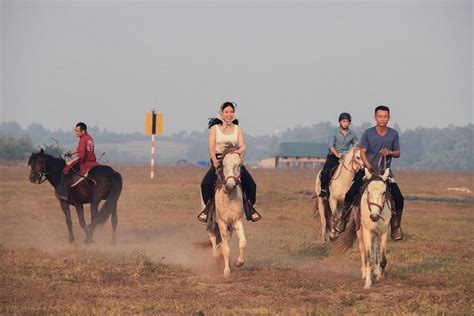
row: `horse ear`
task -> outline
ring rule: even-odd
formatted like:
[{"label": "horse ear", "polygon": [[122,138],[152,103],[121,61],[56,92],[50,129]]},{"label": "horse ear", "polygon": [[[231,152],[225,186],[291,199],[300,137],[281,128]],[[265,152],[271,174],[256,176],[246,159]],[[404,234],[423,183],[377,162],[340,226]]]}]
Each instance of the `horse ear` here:
[{"label": "horse ear", "polygon": [[390,172],[389,168],[387,168],[384,173],[382,177],[383,181],[386,181],[389,175],[389,170]]},{"label": "horse ear", "polygon": [[43,148],[41,148],[40,153],[42,156],[44,153],[44,152]]},{"label": "horse ear", "polygon": [[366,168],[364,168],[365,174],[365,178],[367,179],[371,179],[372,177],[372,173]]}]

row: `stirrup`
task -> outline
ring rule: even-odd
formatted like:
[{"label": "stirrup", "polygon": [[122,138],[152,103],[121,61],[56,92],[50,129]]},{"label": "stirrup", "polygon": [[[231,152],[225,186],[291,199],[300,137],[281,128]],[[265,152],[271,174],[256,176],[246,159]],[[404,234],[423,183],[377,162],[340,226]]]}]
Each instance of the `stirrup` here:
[{"label": "stirrup", "polygon": [[251,216],[251,220],[252,222],[256,222],[260,220],[261,219],[261,215],[254,209],[254,211]]},{"label": "stirrup", "polygon": [[404,238],[404,234],[400,226],[399,226],[391,229],[391,239],[395,241],[398,241],[403,239]]},{"label": "stirrup", "polygon": [[328,197],[329,195],[327,191],[323,189],[321,189],[321,193],[320,191],[319,197],[325,200],[328,200]]},{"label": "stirrup", "polygon": [[334,226],[334,230],[338,233],[343,233],[345,231],[347,223],[342,218],[338,220],[337,221]]},{"label": "stirrup", "polygon": [[207,222],[207,218],[208,216],[203,210],[197,217],[198,220],[205,223]]}]

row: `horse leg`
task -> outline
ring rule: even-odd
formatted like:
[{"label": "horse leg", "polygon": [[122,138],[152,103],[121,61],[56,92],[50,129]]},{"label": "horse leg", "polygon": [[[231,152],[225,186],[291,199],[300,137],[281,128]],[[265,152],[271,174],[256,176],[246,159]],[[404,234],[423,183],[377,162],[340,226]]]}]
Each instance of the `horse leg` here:
[{"label": "horse leg", "polygon": [[72,227],[72,222],[70,208],[69,204],[65,201],[61,200],[60,204],[63,211],[65,215],[66,219],[66,223],[68,228],[69,238],[69,242],[73,243],[75,239],[74,238]]},{"label": "horse leg", "polygon": [[242,267],[245,261],[244,253],[247,241],[245,236],[244,231],[242,220],[238,220],[234,225],[234,229],[239,239],[239,246],[240,250],[239,257],[234,261],[234,265],[237,267]]},{"label": "horse leg", "polygon": [[359,250],[361,258],[361,271],[362,279],[364,279],[366,278],[366,274],[365,255],[365,249],[363,236],[362,232],[362,228],[360,228],[357,232],[357,234]]},{"label": "horse leg", "polygon": [[116,238],[116,229],[118,224],[117,209],[117,205],[116,203],[113,207],[113,209],[111,215],[112,228],[113,228],[112,236],[112,240],[111,244],[114,245],[118,244],[117,243]]},{"label": "horse leg", "polygon": [[330,225],[331,229],[329,239],[330,237],[330,241],[334,241],[338,239],[339,235],[339,233],[335,231],[333,223],[334,223],[338,216],[337,207],[337,200],[332,196],[330,196],[329,201],[329,203],[332,215]]},{"label": "horse leg", "polygon": [[381,261],[380,244],[379,236],[375,235],[374,235],[372,239],[372,255],[374,263],[373,270],[373,276],[375,280],[379,280],[381,272],[380,261]]},{"label": "horse leg", "polygon": [[372,284],[371,278],[372,262],[372,256],[371,252],[372,244],[372,235],[370,231],[364,228],[363,229],[363,234],[365,250],[365,267],[366,278],[365,282],[364,289],[370,289],[370,288]]},{"label": "horse leg", "polygon": [[[91,224],[93,224],[92,222],[97,215],[98,213],[99,201],[93,199],[90,201],[91,215]],[[93,235],[95,230],[95,226],[89,225],[89,228],[87,232],[85,243],[92,243],[93,241]]]},{"label": "horse leg", "polygon": [[217,236],[209,232],[209,238],[211,242],[212,246],[212,255],[214,258],[218,258],[219,254],[217,247],[216,237]]},{"label": "horse leg", "polygon": [[318,197],[317,196],[318,210],[320,219],[321,233],[321,242],[323,243],[327,241],[326,230],[327,232],[327,224],[325,212],[325,204],[322,198]]},{"label": "horse leg", "polygon": [[229,277],[231,272],[230,269],[229,262],[230,248],[228,244],[229,238],[230,240],[230,235],[228,231],[227,225],[224,223],[219,222],[219,227],[222,240],[222,244],[221,249],[224,260],[224,275],[225,277]]},{"label": "horse leg", "polygon": [[80,226],[84,231],[87,236],[87,227],[84,216],[84,209],[83,204],[77,204],[76,206],[75,204],[76,211],[77,213]]},{"label": "horse leg", "polygon": [[381,272],[379,276],[379,279],[382,279],[384,277],[385,273],[385,268],[387,264],[386,253],[386,249],[388,233],[383,233],[380,238],[381,239],[380,244],[381,260],[380,262]]}]

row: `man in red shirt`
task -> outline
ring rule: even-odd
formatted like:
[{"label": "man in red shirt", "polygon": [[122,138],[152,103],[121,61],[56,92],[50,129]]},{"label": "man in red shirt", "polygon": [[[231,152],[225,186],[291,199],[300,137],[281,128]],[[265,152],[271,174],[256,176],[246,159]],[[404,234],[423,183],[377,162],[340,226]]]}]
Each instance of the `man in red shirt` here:
[{"label": "man in red shirt", "polygon": [[94,166],[98,165],[94,151],[95,146],[92,138],[87,132],[87,127],[85,123],[79,121],[76,125],[74,130],[75,134],[79,139],[79,144],[77,149],[73,151],[66,153],[66,156],[78,155],[75,158],[68,161],[66,161],[66,165],[63,170],[60,183],[58,187],[56,187],[56,195],[58,199],[64,200],[68,200],[68,185],[67,176],[71,168],[76,164],[80,163],[80,174],[84,175]]}]

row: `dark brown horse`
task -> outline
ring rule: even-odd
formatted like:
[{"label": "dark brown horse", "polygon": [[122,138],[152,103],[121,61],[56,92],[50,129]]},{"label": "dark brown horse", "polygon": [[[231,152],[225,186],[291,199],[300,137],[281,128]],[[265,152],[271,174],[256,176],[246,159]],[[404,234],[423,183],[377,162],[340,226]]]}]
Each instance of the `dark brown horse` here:
[{"label": "dark brown horse", "polygon": [[[94,230],[104,224],[111,215],[111,218],[113,231],[112,244],[116,244],[117,210],[117,202],[122,189],[122,179],[121,175],[110,167],[102,164],[91,169],[88,173],[87,178],[68,190],[68,201],[60,200],[60,205],[65,215],[69,234],[69,241],[73,243],[74,239],[71,217],[70,205],[75,206],[78,216],[80,225],[86,235],[86,243],[92,242]],[[32,183],[40,184],[48,180],[52,186],[56,188],[59,184],[62,171],[65,165],[65,161],[61,158],[56,158],[44,153],[43,149],[37,153],[33,153],[29,159],[28,164],[30,170],[30,174],[29,178]],[[83,205],[90,202],[91,212],[91,222],[87,227],[84,217],[84,209]],[[105,201],[99,211],[99,204],[103,199]]]}]

